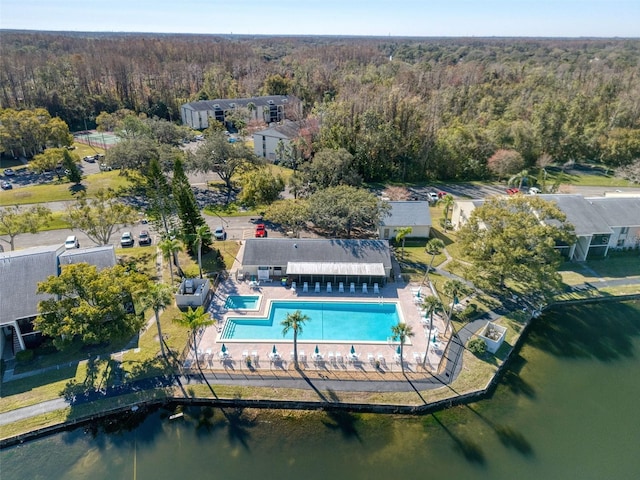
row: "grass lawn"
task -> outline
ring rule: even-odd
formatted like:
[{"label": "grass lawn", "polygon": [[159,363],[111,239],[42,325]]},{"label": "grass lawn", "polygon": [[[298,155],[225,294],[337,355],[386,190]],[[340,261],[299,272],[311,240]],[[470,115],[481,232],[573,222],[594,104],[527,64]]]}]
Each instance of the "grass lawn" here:
[{"label": "grass lawn", "polygon": [[[44,203],[56,201],[63,201],[74,200],[76,195],[71,189],[72,185],[70,182],[64,183],[53,182],[49,184],[29,186],[0,191],[0,206]],[[87,196],[91,197],[98,189],[102,189],[111,188],[115,189],[126,188],[130,186],[130,181],[118,171],[113,171],[109,172],[102,172],[89,175],[83,178],[82,185],[86,190]]]}]

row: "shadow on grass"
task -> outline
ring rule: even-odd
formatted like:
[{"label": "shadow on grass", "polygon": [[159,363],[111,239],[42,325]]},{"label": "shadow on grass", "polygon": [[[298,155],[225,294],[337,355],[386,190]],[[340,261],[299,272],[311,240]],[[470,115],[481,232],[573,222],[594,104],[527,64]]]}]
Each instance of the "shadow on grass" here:
[{"label": "shadow on grass", "polygon": [[82,192],[85,192],[87,188],[85,185],[81,184],[74,184],[69,187],[69,191],[72,195],[76,195]]}]

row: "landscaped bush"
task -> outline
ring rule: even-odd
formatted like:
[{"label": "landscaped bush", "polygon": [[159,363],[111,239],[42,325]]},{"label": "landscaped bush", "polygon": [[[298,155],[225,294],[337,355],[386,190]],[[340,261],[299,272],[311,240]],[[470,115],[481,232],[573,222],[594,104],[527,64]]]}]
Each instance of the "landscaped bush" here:
[{"label": "landscaped bush", "polygon": [[467,346],[468,350],[472,352],[475,356],[482,356],[486,354],[487,348],[485,343],[483,339],[477,338],[473,338],[468,342]]},{"label": "landscaped bush", "polygon": [[19,362],[27,362],[31,361],[34,357],[34,351],[32,350],[27,349],[16,353],[16,360]]},{"label": "landscaped bush", "polygon": [[472,320],[476,316],[478,312],[478,308],[476,304],[475,303],[471,303],[467,305],[463,311],[457,314],[459,320],[464,321],[468,321]]}]

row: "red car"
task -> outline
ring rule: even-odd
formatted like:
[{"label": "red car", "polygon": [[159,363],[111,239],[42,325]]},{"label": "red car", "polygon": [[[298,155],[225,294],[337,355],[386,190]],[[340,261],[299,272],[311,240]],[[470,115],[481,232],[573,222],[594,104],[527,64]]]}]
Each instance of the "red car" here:
[{"label": "red car", "polygon": [[263,238],[267,237],[267,232],[264,224],[258,224],[256,227],[255,233],[255,237],[258,238]]},{"label": "red car", "polygon": [[510,188],[506,190],[507,194],[512,195],[514,195],[520,193],[520,190],[517,188]]},{"label": "red car", "polygon": [[448,193],[443,191],[439,191],[437,195],[438,195],[438,199],[442,199],[444,196],[448,195]]}]

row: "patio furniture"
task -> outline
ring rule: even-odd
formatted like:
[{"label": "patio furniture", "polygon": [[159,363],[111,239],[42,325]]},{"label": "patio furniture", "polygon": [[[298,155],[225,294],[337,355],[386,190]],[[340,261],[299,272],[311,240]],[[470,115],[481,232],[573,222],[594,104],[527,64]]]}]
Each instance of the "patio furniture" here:
[{"label": "patio furniture", "polygon": [[418,352],[413,352],[414,361],[418,364],[420,364],[423,362],[424,356],[422,353]]},{"label": "patio furniture", "polygon": [[344,364],[344,360],[342,355],[341,352],[335,352],[335,358],[338,365],[342,365]]},{"label": "patio furniture", "polygon": [[373,366],[375,366],[375,358],[373,354],[371,353],[370,352],[367,356],[368,362],[370,364]]},{"label": "patio furniture", "polygon": [[328,282],[326,288],[326,292],[328,293],[332,293],[332,286],[331,282]]},{"label": "patio furniture", "polygon": [[350,285],[350,293],[355,293],[355,283],[351,282]]},{"label": "patio furniture", "polygon": [[314,292],[316,293],[320,293],[320,282],[316,282],[315,285],[315,287]]},{"label": "patio furniture", "polygon": [[344,284],[343,282],[339,282],[339,293],[344,293]]},{"label": "patio furniture", "polygon": [[251,357],[254,363],[258,363],[259,359],[259,355],[258,355],[257,351],[252,351],[251,353]]},{"label": "patio furniture", "polygon": [[308,292],[308,282],[304,282],[303,285],[303,293]]},{"label": "patio furniture", "polygon": [[367,294],[368,292],[368,288],[367,283],[363,283],[362,286],[362,292],[363,294]]},{"label": "patio furniture", "polygon": [[297,285],[295,281],[294,280],[291,284],[291,290],[295,295],[296,291]]},{"label": "patio furniture", "polygon": [[302,362],[306,362],[306,356],[305,351],[300,351],[298,354],[298,360]]},{"label": "patio furniture", "polygon": [[378,283],[374,283],[373,286],[373,292],[374,294],[378,294],[380,293],[379,289],[379,285]]},{"label": "patio furniture", "polygon": [[329,363],[332,364],[334,364],[335,360],[334,353],[330,351],[327,355]]},{"label": "patio furniture", "polygon": [[379,353],[377,356],[377,359],[381,366],[386,365],[386,360],[383,354]]}]

